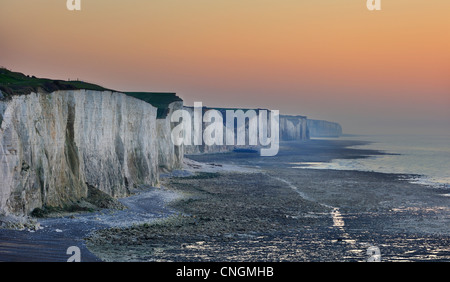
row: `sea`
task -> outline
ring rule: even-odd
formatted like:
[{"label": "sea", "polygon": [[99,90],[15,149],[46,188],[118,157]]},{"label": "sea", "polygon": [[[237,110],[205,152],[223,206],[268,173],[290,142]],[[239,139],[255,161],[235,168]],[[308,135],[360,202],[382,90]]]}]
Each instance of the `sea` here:
[{"label": "sea", "polygon": [[[371,142],[365,145],[353,146],[350,148],[357,148],[378,150],[388,154],[382,155],[370,156],[366,158],[354,159],[336,159],[330,162],[307,163],[309,169],[319,169],[352,170],[416,175],[408,181],[438,188],[450,188],[450,133],[439,135],[407,135],[403,134],[375,135],[345,135],[339,139],[366,141]],[[305,168],[304,163],[302,163],[302,168]]]}]

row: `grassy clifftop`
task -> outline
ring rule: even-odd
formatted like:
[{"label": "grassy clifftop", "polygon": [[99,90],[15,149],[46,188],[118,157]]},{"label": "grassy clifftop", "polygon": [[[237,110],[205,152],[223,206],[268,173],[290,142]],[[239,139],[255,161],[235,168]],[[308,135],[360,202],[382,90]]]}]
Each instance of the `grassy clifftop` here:
[{"label": "grassy clifftop", "polygon": [[26,95],[32,92],[43,91],[50,93],[59,90],[79,90],[83,89],[87,90],[104,91],[111,91],[120,92],[148,103],[158,108],[158,117],[164,117],[167,113],[169,104],[176,101],[183,101],[174,93],[148,92],[123,92],[105,88],[101,86],[81,81],[72,81],[56,80],[26,75],[18,72],[14,72],[4,68],[0,68],[0,90],[1,92],[0,99],[6,99],[9,97],[16,95]]},{"label": "grassy clifftop", "polygon": [[29,76],[18,72],[14,72],[0,67],[0,89],[5,97],[16,95],[24,95],[41,90],[50,93],[59,90],[74,90],[81,89],[102,91],[109,90],[100,86],[80,81],[71,81],[55,80],[43,78],[37,78],[34,76]]},{"label": "grassy clifftop", "polygon": [[169,111],[168,107],[172,102],[181,101],[183,100],[177,96],[176,93],[156,92],[122,92],[127,95],[144,101],[152,105],[157,108],[158,108],[157,115],[158,118],[165,118]]}]

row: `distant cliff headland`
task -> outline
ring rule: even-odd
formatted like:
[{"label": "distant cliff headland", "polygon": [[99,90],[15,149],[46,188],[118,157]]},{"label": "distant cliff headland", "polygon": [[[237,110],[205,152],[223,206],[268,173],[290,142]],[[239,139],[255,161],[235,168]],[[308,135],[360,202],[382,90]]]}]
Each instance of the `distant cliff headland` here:
[{"label": "distant cliff headland", "polygon": [[[134,188],[142,184],[158,185],[160,172],[182,168],[184,154],[210,153],[234,150],[237,146],[175,146],[170,138],[174,125],[170,118],[176,110],[185,109],[192,112],[193,108],[183,105],[183,100],[174,93],[134,92],[123,92],[80,81],[66,81],[38,78],[0,68],[0,215],[28,215],[36,210],[71,207],[83,199],[88,200],[98,193],[103,193],[115,198],[129,195]],[[280,115],[279,122],[280,141],[303,141],[313,137],[338,137],[343,133],[340,124],[326,121],[309,120],[304,116]]]}]

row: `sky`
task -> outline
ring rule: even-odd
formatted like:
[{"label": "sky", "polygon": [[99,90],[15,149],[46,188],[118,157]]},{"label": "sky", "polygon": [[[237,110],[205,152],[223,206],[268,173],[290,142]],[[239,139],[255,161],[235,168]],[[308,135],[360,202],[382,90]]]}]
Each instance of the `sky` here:
[{"label": "sky", "polygon": [[175,92],[190,106],[196,101],[208,106],[220,107],[265,108],[280,110],[283,114],[305,115],[314,119],[322,119],[339,122],[346,133],[360,134],[399,133],[421,134],[450,133],[450,0],[381,0],[382,11],[368,11],[365,0],[103,0],[81,0],[81,11],[68,11],[65,0],[0,0],[0,66],[27,74],[57,79],[79,79],[121,91],[152,91]]}]

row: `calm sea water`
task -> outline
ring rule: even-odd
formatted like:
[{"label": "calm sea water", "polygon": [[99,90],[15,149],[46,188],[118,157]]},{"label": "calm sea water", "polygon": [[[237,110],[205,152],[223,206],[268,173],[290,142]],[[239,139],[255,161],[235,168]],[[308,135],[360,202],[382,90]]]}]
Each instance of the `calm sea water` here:
[{"label": "calm sea water", "polygon": [[389,155],[375,156],[364,159],[355,159],[351,160],[339,159],[333,161],[329,163],[313,163],[309,164],[309,168],[324,169],[353,170],[370,171],[389,173],[416,174],[421,176],[419,178],[411,179],[411,181],[435,187],[450,187],[450,135],[436,135],[432,136],[426,135],[364,135],[347,137],[346,135],[340,139],[371,141],[371,144],[360,146],[354,146],[354,148],[374,149],[397,155]]}]

